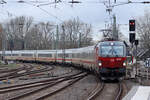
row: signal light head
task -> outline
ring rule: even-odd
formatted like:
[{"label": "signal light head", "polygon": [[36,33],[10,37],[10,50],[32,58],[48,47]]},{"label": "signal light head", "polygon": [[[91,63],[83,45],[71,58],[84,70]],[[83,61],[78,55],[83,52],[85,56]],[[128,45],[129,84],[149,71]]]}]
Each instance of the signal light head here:
[{"label": "signal light head", "polygon": [[135,31],[135,20],[129,20],[129,31]]}]

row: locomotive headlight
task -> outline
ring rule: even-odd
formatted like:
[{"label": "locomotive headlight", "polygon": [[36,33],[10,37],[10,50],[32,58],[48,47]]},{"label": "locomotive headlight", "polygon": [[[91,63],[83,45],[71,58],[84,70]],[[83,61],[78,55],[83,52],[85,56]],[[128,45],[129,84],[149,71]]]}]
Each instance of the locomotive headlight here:
[{"label": "locomotive headlight", "polygon": [[99,59],[98,64],[100,66],[102,66],[102,63]]},{"label": "locomotive headlight", "polygon": [[101,66],[102,66],[102,63],[100,61],[98,65]]},{"label": "locomotive headlight", "polygon": [[102,65],[102,64],[101,60],[98,60],[98,66],[101,67]]},{"label": "locomotive headlight", "polygon": [[125,63],[124,61],[123,66],[126,66],[126,62]]}]

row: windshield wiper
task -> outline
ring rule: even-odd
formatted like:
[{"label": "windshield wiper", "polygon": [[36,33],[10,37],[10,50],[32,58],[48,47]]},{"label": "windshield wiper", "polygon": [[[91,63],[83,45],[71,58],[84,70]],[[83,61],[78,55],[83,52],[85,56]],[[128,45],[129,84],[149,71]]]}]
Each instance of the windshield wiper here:
[{"label": "windshield wiper", "polygon": [[119,57],[119,55],[115,55],[115,57]]}]

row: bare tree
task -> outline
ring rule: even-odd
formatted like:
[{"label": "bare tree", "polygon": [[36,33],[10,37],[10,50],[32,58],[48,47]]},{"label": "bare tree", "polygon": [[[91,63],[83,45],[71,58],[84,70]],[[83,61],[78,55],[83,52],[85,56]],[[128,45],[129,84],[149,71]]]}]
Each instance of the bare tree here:
[{"label": "bare tree", "polygon": [[22,17],[17,17],[13,19],[12,19],[7,23],[5,25],[5,31],[6,29],[5,33],[6,31],[8,41],[13,41],[11,42],[7,42],[9,43],[16,44],[14,48],[19,49],[25,49],[26,47],[26,35],[29,31],[29,30],[31,27],[33,20],[33,19],[34,18],[30,17],[20,16]]},{"label": "bare tree", "polygon": [[149,49],[150,47],[150,12],[145,12],[144,16],[139,17],[137,20],[137,30],[138,36],[140,39],[140,44],[141,48],[145,49]]},{"label": "bare tree", "polygon": [[42,49],[50,49],[54,48],[52,47],[54,44],[54,31],[55,25],[52,23],[48,22],[46,23],[39,23],[38,27],[39,29],[39,34],[41,38],[41,43],[40,44],[42,47]]},{"label": "bare tree", "polygon": [[[42,23],[33,24],[33,19],[34,18],[30,17],[20,16],[22,17],[17,17],[10,20],[9,22],[5,23],[5,33],[7,37],[7,41],[9,51],[13,47],[13,49],[45,49],[52,49],[52,43],[54,47],[54,38],[53,38],[55,34],[54,30],[55,26],[52,22],[46,22],[48,23],[40,22]],[[12,46],[14,45],[14,47]]]},{"label": "bare tree", "polygon": [[[22,49],[20,50],[27,49],[33,50],[42,49],[54,49],[57,47],[57,49],[62,49],[64,45],[63,41],[65,41],[65,45],[66,49],[69,48],[74,48],[87,46],[92,44],[93,43],[92,38],[92,26],[89,24],[84,23],[77,18],[78,19],[76,19],[65,21],[59,25],[59,28],[57,29],[55,24],[51,22],[44,22],[33,24],[33,18],[31,17],[20,16],[12,19],[8,22],[4,24],[4,29],[3,31],[6,36],[7,44],[7,49],[10,50],[17,50]],[[62,25],[64,25],[64,31],[66,32],[63,32]],[[56,46],[56,44],[59,45],[59,46]]]},{"label": "bare tree", "polygon": [[39,37],[37,25],[33,25],[32,27],[26,35],[26,41],[27,39],[26,43],[29,44],[25,47],[28,49],[34,50],[39,49],[38,46],[39,40],[38,42],[39,38]]},{"label": "bare tree", "polygon": [[32,26],[32,27],[26,36],[28,44],[28,48],[31,49],[36,49],[34,50],[39,49],[52,49],[52,45],[54,45],[54,38],[53,40],[54,34],[54,28],[55,28],[53,24],[53,23],[48,22],[46,23],[43,22],[39,23],[35,25]]},{"label": "bare tree", "polygon": [[[91,45],[93,41],[92,40],[92,26],[88,24],[81,22],[78,18],[76,19],[66,21],[60,25],[64,25],[65,29],[65,38],[66,43],[65,44],[66,44],[66,48],[74,48],[86,46]],[[60,41],[62,41],[64,39],[63,37],[64,37],[61,31]],[[63,43],[61,42],[61,44],[64,44]],[[62,45],[60,45],[62,46],[64,45]]]}]

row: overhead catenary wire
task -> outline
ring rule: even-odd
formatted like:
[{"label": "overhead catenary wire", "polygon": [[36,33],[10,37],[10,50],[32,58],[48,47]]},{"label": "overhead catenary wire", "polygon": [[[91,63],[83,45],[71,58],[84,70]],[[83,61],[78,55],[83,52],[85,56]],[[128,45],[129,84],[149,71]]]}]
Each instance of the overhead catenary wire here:
[{"label": "overhead catenary wire", "polygon": [[53,2],[43,3],[36,6],[42,6],[49,5],[56,4],[63,1],[60,0],[56,0]]},{"label": "overhead catenary wire", "polygon": [[[37,6],[38,5],[31,3],[33,2],[22,2],[30,5],[31,5],[38,8],[49,15],[53,17],[62,22],[63,22],[61,19],[54,15],[42,8]],[[3,4],[1,9],[3,10],[1,11],[5,11],[7,13],[5,13],[7,17],[8,16],[10,18],[14,16],[14,17],[18,17],[16,15],[12,13],[5,9],[2,9],[3,7],[4,6]],[[42,22],[40,21],[35,21],[38,22]],[[15,2],[17,1],[13,1],[11,2]],[[3,13],[5,12],[2,12],[2,14]]]},{"label": "overhead catenary wire", "polygon": [[52,16],[58,20],[62,22],[64,21],[62,20],[56,16],[50,13],[46,10],[40,7],[37,7],[49,15]]},{"label": "overhead catenary wire", "polygon": [[[63,22],[63,20],[57,16],[51,13],[45,9],[40,6],[45,6],[59,3],[60,2],[66,3],[64,2],[66,1],[54,0],[57,2],[50,2],[49,0],[47,1],[43,1],[37,0],[39,1],[32,1],[34,0],[30,1],[32,0],[29,1],[21,0],[22,2],[17,2],[19,3],[24,3],[29,4],[40,9],[42,11],[53,17],[61,22]],[[141,3],[145,4],[150,3],[150,1],[136,2],[129,1],[127,2],[120,2],[117,0],[116,3],[111,5],[110,7],[113,7],[127,4],[136,3]],[[98,2],[92,1],[88,1],[86,2],[82,1],[82,3],[91,3],[89,4],[95,3],[93,4],[97,3],[95,4],[100,3],[104,3],[102,4],[107,3],[108,3],[108,1],[96,1]],[[6,3],[12,2],[16,2],[18,1],[7,1]],[[11,13],[8,13],[8,15],[11,15]],[[109,2],[111,3],[112,3],[114,2]]]},{"label": "overhead catenary wire", "polygon": [[[23,2],[26,3],[35,7],[37,7],[44,12],[51,16],[55,18],[61,22],[64,22],[62,19],[54,15],[41,7],[42,6],[44,6],[45,5],[46,7],[46,4],[42,4],[38,5],[40,4],[36,5],[30,2]],[[48,4],[47,5],[54,4],[58,4],[60,2],[64,4],[64,2],[60,0],[54,0],[57,2],[55,3],[53,2],[52,4],[52,2]],[[73,18],[73,17],[72,16],[72,18]]]},{"label": "overhead catenary wire", "polygon": [[[4,14],[9,18],[16,17],[17,17],[17,16],[6,9],[3,8],[3,4],[2,7],[0,9],[1,9],[1,13],[4,13],[1,15],[5,15]],[[7,13],[5,13],[5,12],[6,12]]]},{"label": "overhead catenary wire", "polygon": [[[5,4],[6,4],[8,3],[4,0],[0,0],[0,4],[2,8],[0,8],[1,9],[3,10],[0,12],[7,15],[6,16],[10,17],[15,16],[16,18],[16,15],[12,14],[12,13],[5,9],[2,9],[3,8]],[[3,11],[7,12],[6,13],[2,12]]]},{"label": "overhead catenary wire", "polygon": [[[40,0],[36,1],[32,0],[28,1],[23,0],[9,1],[6,2],[5,0],[0,0],[0,4],[1,2],[4,3],[9,3],[16,2],[14,3],[18,2],[22,3],[26,2],[30,2],[36,4],[38,4],[39,6],[43,6],[46,5],[44,6],[49,5],[56,3],[62,2],[66,3],[70,3],[67,1],[56,0],[53,2],[48,1],[50,0]],[[124,1],[122,2],[118,0],[116,2],[112,1],[109,2],[112,3],[118,3],[120,4],[129,3],[127,4],[132,3],[138,3],[149,4],[150,2],[150,1],[143,1],[145,0],[141,1],[134,2],[130,0],[129,0],[126,2]],[[89,3],[93,4],[102,3],[103,4],[104,3],[108,3],[108,1],[104,0],[99,0],[95,1],[91,0],[93,1],[83,1],[81,2],[81,0],[78,2],[82,3]],[[70,1],[71,3],[71,0]]]},{"label": "overhead catenary wire", "polygon": [[8,3],[4,0],[0,0],[0,4],[5,4]]},{"label": "overhead catenary wire", "polygon": [[24,3],[25,3],[38,8],[42,11],[48,14],[48,15],[53,17],[61,22],[63,22],[63,20],[62,20],[56,16],[52,14],[46,10],[39,6],[29,2],[24,1]]}]

